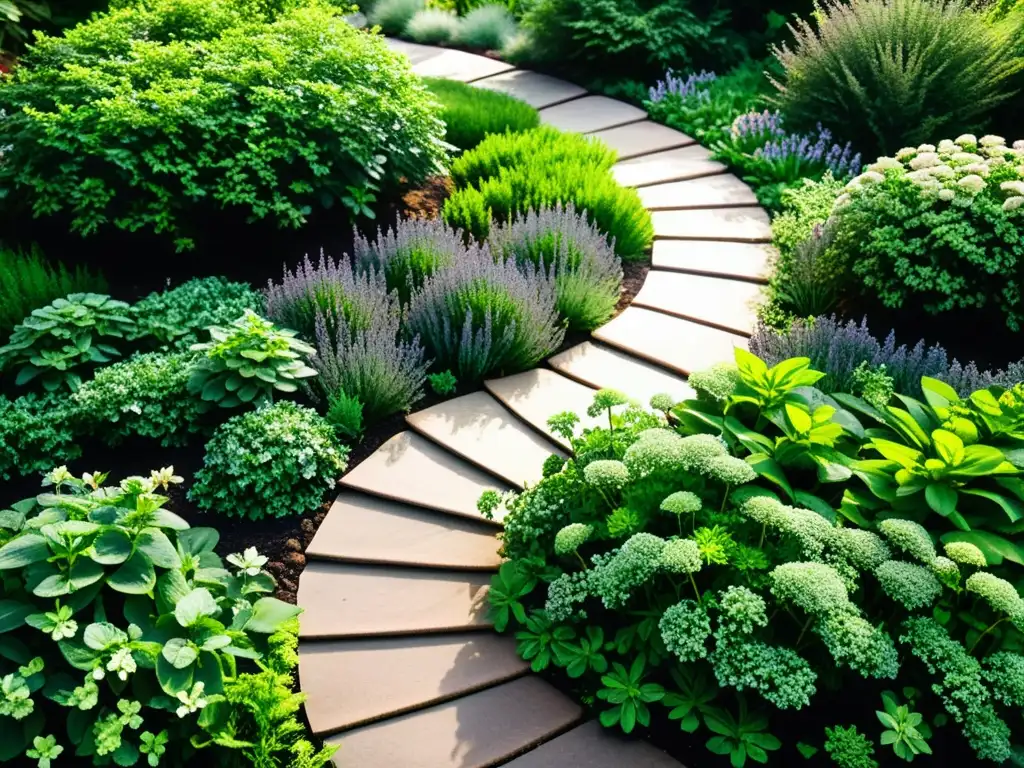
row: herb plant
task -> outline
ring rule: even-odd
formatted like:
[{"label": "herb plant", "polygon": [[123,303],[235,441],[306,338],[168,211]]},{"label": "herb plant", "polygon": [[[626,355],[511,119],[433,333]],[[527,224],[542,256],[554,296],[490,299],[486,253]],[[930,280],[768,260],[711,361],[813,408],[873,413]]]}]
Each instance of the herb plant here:
[{"label": "herb plant", "polygon": [[427,375],[427,379],[432,391],[438,395],[445,396],[453,394],[456,390],[458,382],[456,378],[449,369],[441,372]]},{"label": "herb plant", "polygon": [[137,335],[150,336],[178,351],[185,351],[200,340],[200,332],[213,325],[224,325],[238,319],[248,310],[259,313],[263,311],[263,297],[246,283],[230,282],[220,277],[194,278],[176,287],[150,294],[131,306],[131,316],[137,322]]},{"label": "herb plant", "polygon": [[7,479],[16,475],[26,476],[47,471],[55,460],[69,462],[81,456],[82,451],[79,441],[76,410],[71,402],[60,394],[52,393],[37,395],[33,393],[11,400],[0,396],[0,477]]},{"label": "herb plant", "polygon": [[[473,86],[462,82],[428,77],[425,81],[429,89],[443,106],[440,115],[446,126],[445,140],[462,150],[474,149],[488,134],[502,134],[510,132],[520,132],[537,127],[540,122],[537,110],[520,100],[503,93]],[[480,8],[475,13],[488,12],[508,12],[498,6],[492,5]]]}]

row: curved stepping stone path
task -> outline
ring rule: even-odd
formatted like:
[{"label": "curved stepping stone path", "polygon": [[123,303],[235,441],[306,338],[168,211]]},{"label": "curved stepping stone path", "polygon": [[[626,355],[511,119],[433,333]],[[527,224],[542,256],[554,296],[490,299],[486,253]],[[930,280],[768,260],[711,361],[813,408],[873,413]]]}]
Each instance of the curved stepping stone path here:
[{"label": "curved stepping stone path", "polygon": [[309,563],[300,580],[298,602],[302,606],[299,671],[310,726],[329,743],[342,745],[333,760],[337,768],[483,768],[500,764],[518,768],[679,768],[680,763],[643,741],[623,739],[584,719],[580,705],[535,675],[517,655],[513,638],[494,634],[486,606],[490,578],[500,564],[497,538],[501,520],[485,520],[475,506],[482,491],[519,489],[540,480],[542,462],[552,454],[567,455],[571,446],[548,430],[547,418],[565,409],[576,412],[586,425],[600,421],[585,416],[595,388],[612,387],[645,404],[653,394],[667,393],[681,400],[693,395],[685,380],[688,373],[731,358],[734,346],[744,347],[754,325],[754,308],[772,260],[769,222],[750,189],[686,135],[647,120],[643,111],[557,79],[469,53],[389,40],[389,45],[408,56],[418,74],[458,80],[516,96],[539,109],[544,124],[601,138],[620,154],[613,172],[621,184],[635,187],[656,224],[652,268],[633,304],[585,341],[550,358],[546,367],[485,382],[485,389],[408,415],[409,430],[394,436],[339,481],[340,493],[306,552]]}]

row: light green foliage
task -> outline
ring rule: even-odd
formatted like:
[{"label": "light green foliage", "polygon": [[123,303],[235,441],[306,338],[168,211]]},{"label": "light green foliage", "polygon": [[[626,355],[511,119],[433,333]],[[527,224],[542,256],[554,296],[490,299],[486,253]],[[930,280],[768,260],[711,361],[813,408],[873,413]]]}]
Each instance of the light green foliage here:
[{"label": "light green foliage", "polygon": [[845,727],[838,725],[834,727],[826,727],[825,731],[826,737],[824,747],[829,756],[838,768],[878,768],[878,764],[874,757],[874,745],[868,737],[858,732],[856,726]]},{"label": "light green foliage", "polygon": [[899,654],[891,637],[883,628],[875,626],[861,616],[850,611],[839,611],[825,616],[815,628],[837,664],[847,666],[865,677],[895,679],[899,671]]},{"label": "light green foliage", "polygon": [[822,225],[829,217],[833,209],[836,199],[844,190],[845,183],[835,179],[828,173],[819,181],[805,179],[801,185],[790,188],[781,194],[782,210],[772,221],[772,240],[781,257],[778,268],[784,270],[787,259],[791,258],[797,248],[811,237],[815,227]]},{"label": "light green foliage", "polygon": [[149,335],[179,351],[185,351],[200,340],[200,331],[215,325],[226,325],[240,318],[248,309],[258,313],[263,311],[264,297],[245,283],[230,282],[220,276],[192,279],[174,288],[150,294],[131,306],[131,316],[136,321],[139,335]]},{"label": "light green foliage", "polygon": [[886,373],[884,364],[876,368],[870,368],[866,362],[861,362],[852,373],[854,385],[854,393],[860,396],[871,405],[879,409],[884,409],[895,394],[894,379]]},{"label": "light green foliage", "polygon": [[70,402],[64,397],[52,394],[40,396],[31,394],[19,397],[12,401],[0,395],[0,477],[7,479],[16,474],[25,475],[41,473],[52,467],[55,461],[68,462],[78,458],[82,453],[74,427],[75,410]]},{"label": "light green foliage", "polygon": [[955,140],[902,148],[892,157],[883,157],[847,185],[845,194],[836,201],[837,247],[840,259],[851,266],[853,277],[862,292],[893,309],[912,305],[936,316],[956,309],[1000,312],[1010,330],[1018,330],[1022,316],[1020,298],[1022,283],[1015,265],[1024,255],[1024,246],[1020,234],[1024,213],[1024,166],[1019,149],[1009,148],[1002,137],[962,135]]},{"label": "light green foliage", "polygon": [[968,577],[965,583],[965,590],[978,595],[988,603],[995,612],[1003,614],[1019,627],[1024,629],[1024,600],[1011,583],[988,572],[977,572]]},{"label": "light green foliage", "polygon": [[573,523],[559,530],[555,537],[554,544],[554,550],[556,554],[563,555],[574,553],[589,539],[593,529],[590,525],[579,523]]},{"label": "light green foliage", "polygon": [[836,533],[834,544],[839,552],[853,565],[860,570],[870,572],[886,561],[891,559],[891,551],[883,539],[872,532],[857,528],[839,528]]},{"label": "light green foliage", "polygon": [[490,216],[503,223],[530,210],[571,204],[610,239],[614,239],[616,252],[624,260],[640,259],[653,240],[653,224],[635,189],[621,187],[608,172],[616,154],[596,140],[544,127],[520,133],[491,136],[453,163],[451,173],[457,190],[445,203],[443,215],[449,225],[467,232],[480,241],[486,239],[490,230]]},{"label": "light green foliage", "polygon": [[273,323],[247,310],[244,315],[225,327],[213,326],[207,329],[211,338],[209,342],[192,345],[193,351],[203,353],[198,359],[187,385],[189,393],[225,408],[235,407],[248,403],[260,404],[271,400],[275,391],[290,393],[297,391],[300,381],[318,375],[307,363],[308,357],[315,354],[314,348],[298,339],[296,332],[276,327]]},{"label": "light green foliage", "polygon": [[652,410],[659,411],[665,413],[670,412],[676,401],[671,395],[664,393],[652,395],[649,405]]},{"label": "light green foliage", "polygon": [[717,363],[709,368],[702,371],[695,371],[688,377],[687,382],[697,393],[699,398],[708,399],[713,401],[724,402],[733,392],[740,379],[737,367],[731,363]]},{"label": "light green foliage", "polygon": [[1006,652],[998,652],[984,659],[984,667],[983,676],[991,687],[993,698],[1008,706],[1020,708],[1024,706],[1024,657],[1020,653]]},{"label": "light green foliage", "polygon": [[629,538],[618,550],[614,550],[607,555],[596,555],[593,559],[593,567],[589,578],[592,595],[600,598],[606,607],[611,608],[621,606],[628,601],[633,591],[642,586],[659,570],[661,563],[661,556],[665,546],[665,540],[648,533],[637,533]]},{"label": "light green foliage", "polygon": [[196,481],[188,496],[199,508],[227,515],[256,519],[304,514],[317,508],[325,492],[334,486],[346,466],[347,449],[338,444],[331,426],[312,410],[287,402],[279,402],[259,409],[234,416],[217,429],[206,447],[204,466],[196,475]]},{"label": "light green foliage", "polygon": [[210,406],[187,393],[187,388],[195,358],[195,353],[146,353],[99,369],[93,379],[86,381],[70,399],[77,419],[88,431],[114,446],[131,435],[158,439],[163,446],[185,445],[190,435],[204,431],[201,416]]},{"label": "light green foliage", "polygon": [[402,35],[408,23],[416,13],[425,8],[425,0],[375,0],[368,15],[368,19],[371,24],[379,26],[384,34],[392,36]]},{"label": "light green foliage", "polygon": [[931,730],[920,713],[912,711],[909,705],[900,705],[892,692],[883,692],[882,696],[884,711],[876,711],[876,715],[885,728],[880,737],[880,742],[883,746],[891,745],[896,756],[909,762],[919,754],[931,755],[932,751],[927,742],[927,738],[931,737]]},{"label": "light green foliage", "polygon": [[627,404],[629,401],[628,397],[623,393],[614,389],[605,388],[597,391],[594,396],[592,403],[588,406],[587,415],[595,418],[610,411],[618,406]]},{"label": "light green foliage", "polygon": [[894,518],[881,521],[879,525],[879,530],[892,546],[925,564],[931,563],[937,555],[934,544],[927,530],[917,522]]},{"label": "light green foliage", "polygon": [[544,610],[552,621],[559,622],[565,621],[578,614],[584,619],[587,613],[579,608],[585,601],[589,595],[589,576],[587,571],[573,573],[564,573],[549,584]]},{"label": "light green foliage", "polygon": [[201,0],[154,0],[111,10],[56,37],[40,37],[31,48],[32,66],[18,68],[0,96],[0,107],[9,115],[0,127],[0,144],[6,146],[0,184],[28,202],[37,216],[67,213],[73,230],[85,235],[112,228],[170,236],[181,250],[194,246],[198,214],[225,208],[251,220],[266,219],[281,227],[302,226],[315,208],[338,204],[365,214],[362,203],[377,190],[393,190],[403,178],[415,183],[438,169],[444,157],[441,124],[432,113],[434,106],[402,55],[390,50],[383,39],[354,28],[328,3],[296,4],[273,17],[250,3]]},{"label": "light green foliage", "polygon": [[48,263],[37,248],[24,252],[0,248],[0,338],[6,338],[13,328],[34,310],[50,304],[54,300],[72,293],[101,293],[106,291],[107,285],[103,275],[91,273],[86,267],[78,266],[71,272],[61,263]]},{"label": "light green foliage", "polygon": [[735,546],[730,532],[722,526],[715,525],[710,527],[704,526],[697,528],[694,532],[694,540],[697,545],[701,558],[708,564],[726,565]]},{"label": "light green foliage", "polygon": [[695,573],[701,570],[702,564],[702,551],[700,546],[696,541],[688,539],[671,539],[666,543],[661,555],[661,565],[665,570],[675,573]]},{"label": "light green foliage", "polygon": [[[923,0],[858,0],[849,4],[830,2],[820,8],[818,23],[798,19],[794,25],[795,43],[774,50],[785,71],[779,81],[776,101],[793,129],[809,130],[820,122],[841,136],[857,139],[868,157],[893,152],[903,146],[920,143],[941,132],[971,128],[983,123],[991,110],[1014,93],[1014,78],[1024,65],[1017,57],[1011,30],[988,24],[984,10],[959,1],[939,4]],[[877,40],[888,40],[892,46],[879,51]]]},{"label": "light green foliage", "polygon": [[624,453],[623,462],[635,479],[661,472],[668,472],[681,469],[683,461],[683,438],[668,429],[656,428],[641,432],[638,438]]},{"label": "light green foliage", "polygon": [[711,635],[711,622],[706,610],[703,606],[692,600],[684,600],[665,610],[659,622],[660,633],[666,648],[682,662],[690,662],[707,657],[706,642]]},{"label": "light green foliage", "polygon": [[933,690],[942,700],[947,711],[962,728],[964,735],[979,759],[1004,763],[1010,756],[1010,729],[994,710],[989,692],[983,684],[981,666],[975,658],[971,657],[960,643],[950,637],[946,629],[930,618],[910,618],[904,623],[905,633],[899,640],[908,644],[916,657],[921,660],[933,677]]},{"label": "light green foliage", "polygon": [[459,18],[452,12],[434,8],[424,8],[416,12],[405,26],[404,36],[418,43],[429,45],[443,45],[449,43],[455,39],[461,26]]},{"label": "light green foliage", "polygon": [[794,562],[778,566],[769,574],[772,581],[771,593],[781,600],[794,604],[813,616],[821,617],[852,610],[845,584],[834,568],[820,563],[806,562]]},{"label": "light green foliage", "polygon": [[457,386],[457,380],[450,370],[446,370],[439,373],[427,374],[427,380],[433,392],[438,395],[443,396],[447,396],[455,393]]},{"label": "light green foliage", "polygon": [[338,390],[330,396],[325,417],[335,428],[341,436],[350,440],[359,440],[362,436],[364,429],[364,406],[358,397],[350,396],[343,390]]},{"label": "light green foliage", "polygon": [[[46,476],[47,492],[15,504],[0,530],[0,570],[3,574],[3,641],[0,650],[0,747],[5,755],[25,754],[41,761],[67,751],[94,765],[135,765],[141,752],[151,766],[163,756],[164,764],[183,765],[195,756],[194,745],[214,738],[226,715],[226,691],[241,670],[257,670],[256,663],[272,645],[266,638],[300,611],[268,595],[276,589],[274,578],[260,568],[254,551],[246,568],[232,572],[215,553],[217,531],[192,527],[164,506],[169,499],[159,493],[168,483],[183,481],[168,469],[153,472],[150,478],[128,477],[115,486],[105,486],[105,473],[75,478],[62,466]],[[70,728],[52,728],[49,719],[65,719]],[[56,729],[58,736],[42,735]]]},{"label": "light green foliage", "polygon": [[952,589],[958,588],[961,577],[960,567],[954,561],[942,556],[938,556],[930,565],[931,570],[942,584]]},{"label": "light green foliage", "polygon": [[604,459],[591,462],[584,467],[584,478],[587,483],[597,488],[612,491],[621,489],[629,480],[629,470],[621,461]]},{"label": "light green foliage", "polygon": [[709,458],[705,465],[707,475],[714,479],[727,485],[739,485],[750,482],[756,479],[757,475],[749,463],[737,458],[725,454]]},{"label": "light green foliage", "polygon": [[456,39],[459,44],[471,48],[490,50],[500,50],[516,35],[517,25],[514,17],[504,4],[488,3],[474,8],[462,18],[457,34]]},{"label": "light green foliage", "polygon": [[65,387],[74,392],[81,383],[83,369],[92,365],[105,363],[121,354],[113,340],[122,340],[133,333],[135,325],[128,314],[128,305],[104,295],[87,293],[76,293],[55,300],[49,305],[36,309],[15,328],[6,346],[0,347],[0,370],[17,369],[16,384],[23,385],[36,379],[48,393]]},{"label": "light green foliage", "polygon": [[891,560],[883,563],[875,569],[874,574],[882,588],[889,597],[909,610],[915,610],[932,605],[942,593],[942,586],[934,574],[923,566],[907,562]]}]

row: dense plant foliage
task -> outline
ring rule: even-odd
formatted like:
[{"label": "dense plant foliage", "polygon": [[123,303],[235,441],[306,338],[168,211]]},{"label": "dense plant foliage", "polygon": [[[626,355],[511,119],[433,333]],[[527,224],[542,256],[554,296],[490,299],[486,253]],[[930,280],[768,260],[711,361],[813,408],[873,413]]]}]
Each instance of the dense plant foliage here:
[{"label": "dense plant foliage", "polygon": [[410,20],[415,16],[417,12],[425,8],[425,0],[375,0],[368,14],[368,21],[379,28],[385,35],[396,36],[404,32]]},{"label": "dense plant foliage", "polygon": [[239,668],[267,652],[267,638],[300,610],[269,596],[276,586],[254,551],[229,557],[230,571],[214,552],[219,537],[213,528],[193,528],[164,506],[168,498],[158,492],[183,480],[166,467],[147,477],[128,477],[116,486],[105,486],[105,472],[74,477],[62,466],[46,476],[52,490],[15,504],[4,512],[0,529],[0,569],[3,573],[0,632],[0,670],[3,682],[0,698],[0,761],[23,754],[43,760],[67,752],[95,765],[184,764],[203,745],[212,742],[233,749],[242,745],[220,739],[239,705],[225,694],[239,679]]},{"label": "dense plant foliage", "polygon": [[513,15],[505,5],[493,3],[487,3],[475,7],[463,16],[456,37],[456,42],[466,47],[490,50],[500,50],[514,38],[518,30],[518,26]]},{"label": "dense plant foliage", "polygon": [[517,134],[495,135],[487,138],[475,149],[466,153],[453,164],[452,174],[457,190],[445,203],[443,214],[447,223],[483,241],[489,233],[492,220],[505,223],[516,215],[547,207],[572,204],[614,242],[617,253],[625,260],[639,259],[653,241],[653,224],[636,191],[619,185],[608,171],[616,156],[596,140],[543,128]]},{"label": "dense plant foliage", "polygon": [[845,138],[855,140],[865,155],[892,154],[902,147],[928,141],[932,136],[983,127],[993,109],[1011,96],[1019,86],[1015,80],[1024,66],[1013,38],[1016,30],[988,23],[984,10],[958,0],[855,0],[849,3],[825,2],[815,24],[798,18],[791,27],[795,42],[781,45],[775,52],[785,71],[778,81],[777,103],[795,129],[810,130],[819,122]]},{"label": "dense plant foliage", "polygon": [[492,229],[488,243],[494,258],[510,259],[521,265],[529,264],[555,284],[557,309],[572,330],[593,330],[610,318],[618,301],[622,279],[621,263],[608,239],[570,205],[566,208],[543,209],[539,212],[530,211],[508,223]]},{"label": "dense plant foliage", "polygon": [[435,171],[444,155],[440,122],[432,115],[433,104],[401,55],[390,51],[381,38],[358,31],[326,3],[296,6],[271,19],[246,2],[156,0],[110,11],[57,37],[40,37],[0,92],[0,107],[8,116],[0,125],[0,145],[5,145],[0,184],[8,202],[25,201],[37,217],[66,213],[74,231],[86,235],[111,227],[169,235],[181,249],[193,247],[198,215],[214,206],[236,211],[250,221],[267,219],[282,227],[300,227],[316,208],[338,204],[362,214],[375,189],[395,189],[402,179],[414,182]]},{"label": "dense plant foliage", "polygon": [[458,34],[459,26],[459,19],[453,12],[435,8],[425,8],[416,12],[406,25],[404,30],[405,36],[418,43],[429,45],[441,45],[452,42]]},{"label": "dense plant foliage", "polygon": [[200,508],[231,516],[258,519],[302,514],[316,509],[327,490],[333,487],[346,467],[347,448],[338,444],[331,426],[314,411],[287,401],[280,401],[233,417],[219,427],[207,445],[203,468],[196,473],[196,481],[188,495]]},{"label": "dense plant foliage", "polygon": [[537,111],[527,104],[506,94],[477,87],[457,81],[429,77],[425,82],[442,106],[440,116],[446,126],[445,140],[462,150],[474,149],[488,134],[503,134],[507,132],[519,132],[538,127],[540,121]]},{"label": "dense plant foliage", "polygon": [[220,277],[194,278],[176,287],[150,294],[131,306],[131,315],[138,327],[137,334],[149,336],[180,351],[185,351],[200,340],[201,331],[213,325],[225,325],[239,319],[248,309],[258,313],[263,312],[263,297],[246,283],[232,282]]},{"label": "dense plant foliage", "polygon": [[71,272],[61,263],[51,264],[46,261],[39,250],[34,248],[26,253],[0,247],[0,336],[7,336],[17,324],[34,310],[47,305],[56,299],[75,293],[105,293],[108,285],[101,274],[94,274],[84,267],[78,266]]},{"label": "dense plant foliage", "polygon": [[17,368],[15,383],[21,386],[37,380],[48,393],[64,388],[75,391],[81,383],[83,370],[89,366],[108,362],[122,353],[115,345],[134,334],[135,322],[128,315],[128,305],[103,294],[80,293],[57,299],[47,306],[36,309],[15,328],[7,344],[0,348],[0,371]]},{"label": "dense plant foliage", "polygon": [[[690,377],[699,397],[664,413],[672,401],[658,396],[656,413],[644,412],[614,390],[598,391],[587,415],[607,415],[609,427],[577,430],[578,416],[568,412],[551,417],[549,427],[572,442],[574,458],[545,464],[545,479],[518,495],[483,494],[479,508],[486,514],[505,506],[502,554],[509,558],[492,582],[490,600],[497,629],[515,628],[520,653],[535,669],[562,668],[605,725],[629,732],[658,720],[676,721],[687,734],[709,730],[708,749],[742,767],[748,758],[761,763],[783,744],[767,730],[772,722],[796,717],[831,690],[862,688],[861,680],[893,680],[912,700],[906,704],[887,693],[875,707],[897,754],[929,752],[927,741],[940,726],[961,732],[978,759],[1009,760],[1022,689],[1024,601],[1002,574],[1018,579],[1024,551],[1007,539],[993,548],[992,530],[1020,520],[1024,490],[1002,451],[1020,448],[1018,391],[983,390],[962,401],[947,386],[925,379],[926,403],[904,400],[875,408],[853,395],[829,397],[813,387],[823,376],[802,359],[787,360],[772,368],[740,349],[736,366],[721,366]],[[846,717],[864,723],[875,714],[843,708],[842,720],[816,738],[808,731],[803,749],[822,744],[838,765],[868,766],[872,751]],[[934,477],[902,462],[919,438],[931,468],[943,467]],[[977,429],[976,438],[947,453],[966,426],[959,419]],[[951,532],[960,514],[978,526],[971,531]],[[896,477],[888,493],[874,477]],[[945,541],[941,553],[926,525]]]},{"label": "dense plant foliage", "polygon": [[47,471],[55,460],[66,462],[79,458],[82,452],[73,424],[75,410],[67,400],[52,392],[41,396],[34,394],[24,395],[13,400],[0,396],[0,478],[7,479],[15,475],[31,475]]}]

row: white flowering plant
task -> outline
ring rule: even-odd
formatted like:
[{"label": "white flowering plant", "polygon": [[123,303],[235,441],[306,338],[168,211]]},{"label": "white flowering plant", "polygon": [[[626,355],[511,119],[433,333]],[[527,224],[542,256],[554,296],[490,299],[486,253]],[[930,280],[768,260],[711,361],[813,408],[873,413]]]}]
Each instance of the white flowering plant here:
[{"label": "white flowering plant", "polygon": [[[818,709],[843,711],[841,724],[871,728],[882,684],[933,692],[914,702],[928,733],[942,734],[946,753],[1003,763],[1024,734],[1016,709],[1024,704],[1024,599],[1004,576],[1020,578],[966,540],[952,540],[940,551],[934,534],[910,516],[869,496],[854,469],[868,435],[858,419],[872,408],[857,397],[840,402],[814,389],[815,373],[802,359],[771,368],[740,354],[738,370],[721,367],[694,379],[698,399],[650,412],[607,390],[598,393],[590,415],[609,414],[609,426],[579,430],[579,420],[564,412],[550,419],[550,427],[570,441],[574,457],[546,463],[543,480],[519,494],[481,498],[483,513],[504,506],[502,552],[507,559],[492,591],[493,606],[534,671],[561,670],[604,725],[628,732],[672,720],[687,734],[707,730],[707,749],[731,757],[734,765],[766,761],[775,750],[783,761],[797,760],[796,738],[786,745],[768,730],[780,726],[807,746],[824,741]],[[1021,425],[1006,413],[1000,422],[1008,433]],[[871,434],[890,434],[880,425]]]},{"label": "white flowering plant", "polygon": [[957,310],[995,311],[1012,331],[1019,330],[1024,313],[1022,301],[1024,250],[1024,140],[1008,146],[1003,137],[963,135],[953,139],[901,149],[894,157],[881,157],[847,185],[834,204],[833,217],[838,222],[834,247],[843,250],[843,260],[860,285],[888,307],[921,306],[931,315]]},{"label": "white flowering plant", "polygon": [[267,559],[251,549],[228,558],[229,569],[215,552],[219,536],[213,528],[195,528],[164,506],[168,499],[157,491],[183,480],[170,467],[108,485],[102,472],[76,477],[60,466],[45,476],[45,492],[0,511],[0,761],[69,753],[96,765],[183,765],[201,745],[217,744],[216,749],[246,746],[223,738],[237,720],[236,706],[227,695],[246,668],[257,673],[271,637],[298,614],[299,609],[274,598],[275,579],[262,568]]}]

